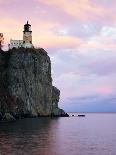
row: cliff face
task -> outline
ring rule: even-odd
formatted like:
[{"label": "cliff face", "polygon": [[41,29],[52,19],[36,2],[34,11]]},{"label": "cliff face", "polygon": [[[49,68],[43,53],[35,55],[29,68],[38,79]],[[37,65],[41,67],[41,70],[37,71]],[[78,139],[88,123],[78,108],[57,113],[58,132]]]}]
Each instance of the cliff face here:
[{"label": "cliff face", "polygon": [[49,116],[53,114],[54,115],[61,115],[61,111],[58,107],[58,103],[59,99],[60,91],[56,88],[52,86],[51,69],[51,64],[50,59],[45,50],[43,49],[25,49],[21,48],[23,49],[14,49],[9,51],[5,53],[4,52],[0,52],[0,112],[3,113],[11,113],[20,116],[26,115],[29,116]]},{"label": "cliff face", "polygon": [[57,88],[53,86],[52,89],[52,116],[66,116],[67,114],[63,111],[65,110],[60,109],[58,106],[59,99],[60,95],[60,90],[57,89]]}]

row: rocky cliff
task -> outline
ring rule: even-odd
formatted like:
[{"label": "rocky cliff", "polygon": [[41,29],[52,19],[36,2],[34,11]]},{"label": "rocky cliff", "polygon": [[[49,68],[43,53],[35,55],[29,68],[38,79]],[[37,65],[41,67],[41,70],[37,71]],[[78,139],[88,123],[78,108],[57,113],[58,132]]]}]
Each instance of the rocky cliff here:
[{"label": "rocky cliff", "polygon": [[60,109],[58,106],[59,99],[60,95],[60,90],[53,86],[52,87],[52,116],[69,116],[63,111],[65,110]]},{"label": "rocky cliff", "polygon": [[44,49],[27,49],[21,48],[19,49],[13,49],[6,52],[0,51],[0,115],[2,119],[9,116],[9,113],[12,116],[16,117],[20,117],[41,116],[67,116],[67,114],[62,110],[58,108],[58,104],[60,93],[60,91],[52,85],[51,68],[51,62],[49,57]]}]

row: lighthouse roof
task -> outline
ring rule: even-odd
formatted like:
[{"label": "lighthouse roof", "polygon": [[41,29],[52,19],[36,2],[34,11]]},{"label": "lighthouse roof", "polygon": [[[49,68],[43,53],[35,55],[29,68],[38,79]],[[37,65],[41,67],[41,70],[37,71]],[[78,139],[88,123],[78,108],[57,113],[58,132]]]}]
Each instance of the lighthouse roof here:
[{"label": "lighthouse roof", "polygon": [[27,22],[24,26],[24,31],[22,32],[33,32],[31,30],[31,26],[28,22],[27,20]]},{"label": "lighthouse roof", "polygon": [[27,20],[27,23],[25,25],[31,26],[28,22]]}]

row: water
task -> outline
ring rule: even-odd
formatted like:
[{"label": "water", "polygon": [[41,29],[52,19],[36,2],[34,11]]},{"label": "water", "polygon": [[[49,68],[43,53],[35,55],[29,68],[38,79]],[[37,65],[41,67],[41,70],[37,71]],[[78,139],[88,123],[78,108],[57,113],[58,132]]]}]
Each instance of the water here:
[{"label": "water", "polygon": [[57,118],[34,118],[19,120],[15,122],[11,123],[8,123],[0,124],[0,155],[116,155],[116,114],[86,114],[86,117],[79,117]]}]

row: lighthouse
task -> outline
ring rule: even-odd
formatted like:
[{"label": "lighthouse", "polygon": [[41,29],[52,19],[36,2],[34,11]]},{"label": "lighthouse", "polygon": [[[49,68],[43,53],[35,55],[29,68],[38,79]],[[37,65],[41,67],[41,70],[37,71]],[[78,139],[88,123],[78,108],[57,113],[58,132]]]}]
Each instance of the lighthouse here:
[{"label": "lighthouse", "polygon": [[10,49],[15,48],[22,48],[20,47],[28,48],[32,48],[33,47],[32,42],[32,35],[31,26],[28,22],[27,20],[27,22],[24,26],[23,35],[23,40],[16,40],[10,39],[9,49],[10,47]]},{"label": "lighthouse", "polygon": [[22,45],[26,48],[31,48],[32,46],[32,35],[31,26],[28,22],[27,20],[27,22],[24,26],[23,37],[23,44],[25,45]]}]

